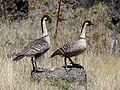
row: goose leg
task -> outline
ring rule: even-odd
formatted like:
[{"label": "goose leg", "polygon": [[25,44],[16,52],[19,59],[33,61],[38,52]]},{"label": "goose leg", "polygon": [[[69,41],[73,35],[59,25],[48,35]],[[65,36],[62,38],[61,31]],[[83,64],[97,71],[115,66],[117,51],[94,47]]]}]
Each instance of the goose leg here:
[{"label": "goose leg", "polygon": [[37,67],[37,63],[36,62],[37,56],[35,54],[34,63],[36,71],[38,68]]},{"label": "goose leg", "polygon": [[34,59],[35,69],[37,69],[37,64],[35,60]]},{"label": "goose leg", "polygon": [[66,57],[64,58],[65,64],[65,69],[68,74],[67,65],[67,60],[66,62],[67,58]]},{"label": "goose leg", "polygon": [[37,65],[35,60],[34,60],[32,56],[31,58],[33,69],[34,72],[37,68]]},{"label": "goose leg", "polygon": [[75,63],[69,58],[69,60],[74,67]]},{"label": "goose leg", "polygon": [[35,69],[35,67],[33,57],[31,57],[32,66],[33,68],[33,72]]},{"label": "goose leg", "polygon": [[79,66],[79,64],[75,64],[69,57],[69,60],[73,66]]}]

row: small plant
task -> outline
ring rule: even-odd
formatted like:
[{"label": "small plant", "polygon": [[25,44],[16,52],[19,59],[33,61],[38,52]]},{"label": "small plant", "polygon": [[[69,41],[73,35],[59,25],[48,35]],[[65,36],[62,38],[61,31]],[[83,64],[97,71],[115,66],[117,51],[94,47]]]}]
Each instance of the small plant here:
[{"label": "small plant", "polygon": [[43,0],[44,4],[44,5],[48,6],[49,2],[49,0]]},{"label": "small plant", "polygon": [[69,83],[71,83],[71,81],[66,79],[59,78],[53,77],[55,78],[49,78],[48,80],[50,84],[51,85],[57,87],[61,90],[69,90],[70,88]]},{"label": "small plant", "polygon": [[47,0],[43,0],[43,2],[47,3],[49,1]]},{"label": "small plant", "polygon": [[89,10],[89,14],[92,15],[98,13],[99,9],[98,11],[99,8],[98,5],[96,5]]},{"label": "small plant", "polygon": [[54,17],[57,15],[55,14],[50,13],[51,14],[47,14],[49,15],[47,16]]},{"label": "small plant", "polygon": [[112,20],[111,21],[112,17],[109,15],[108,17],[108,15],[104,17],[103,20],[104,25],[108,27],[108,28],[112,30],[113,28],[113,26],[111,22]]},{"label": "small plant", "polygon": [[77,17],[79,16],[79,13],[78,12],[74,12],[74,16]]},{"label": "small plant", "polygon": [[106,10],[105,9],[104,5],[101,5],[101,3],[98,3],[98,4],[92,7],[89,11],[89,15],[93,15],[97,14],[100,15],[98,14],[103,15],[102,13]]},{"label": "small plant", "polygon": [[93,35],[93,40],[94,42],[98,42],[100,37],[100,36],[99,32],[95,32]]}]

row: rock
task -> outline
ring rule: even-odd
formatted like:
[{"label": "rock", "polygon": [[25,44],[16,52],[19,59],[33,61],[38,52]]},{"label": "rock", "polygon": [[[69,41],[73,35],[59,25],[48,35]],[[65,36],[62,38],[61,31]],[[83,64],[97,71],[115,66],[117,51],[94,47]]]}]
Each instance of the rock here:
[{"label": "rock", "polygon": [[112,11],[113,18],[112,16],[112,22],[115,26],[115,28],[120,34],[120,0],[113,0],[113,11],[112,9],[113,13]]},{"label": "rock", "polygon": [[16,20],[20,19],[24,19],[28,18],[28,1],[26,0],[2,0],[0,4],[1,5],[0,8],[0,16],[4,16],[4,18],[12,21],[18,19]]},{"label": "rock", "polygon": [[33,71],[31,72],[32,78],[36,81],[41,82],[39,81],[43,81],[47,79],[47,80],[51,79],[49,80],[53,79],[51,80],[56,79],[58,79],[72,81],[72,83],[79,82],[79,85],[85,88],[86,90],[87,86],[87,83],[86,72],[84,68],[82,68],[84,67],[80,65],[75,67],[73,66],[68,66],[67,70],[68,72],[67,74],[66,70],[64,66],[59,68],[55,68],[49,69],[38,68],[37,71]]}]

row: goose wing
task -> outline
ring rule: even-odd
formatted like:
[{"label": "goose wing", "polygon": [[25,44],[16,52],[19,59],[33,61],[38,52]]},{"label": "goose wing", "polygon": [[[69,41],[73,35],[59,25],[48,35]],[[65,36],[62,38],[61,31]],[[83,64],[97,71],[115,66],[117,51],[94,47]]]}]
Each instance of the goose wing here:
[{"label": "goose wing", "polygon": [[68,43],[62,46],[60,49],[63,53],[63,54],[72,53],[76,52],[81,50],[79,45],[78,45],[77,41],[73,41],[73,42]]},{"label": "goose wing", "polygon": [[51,56],[51,58],[57,55],[61,55],[65,56],[69,55],[67,56],[73,56],[79,53],[79,52],[83,52],[81,51],[86,50],[82,48],[82,44],[80,43],[77,42],[79,41],[74,41],[69,43],[68,43],[64,45],[60,48],[55,51]]},{"label": "goose wing", "polygon": [[46,40],[43,38],[39,38],[41,39],[36,39],[32,42],[31,42],[21,50],[22,51],[15,56],[19,56],[17,55],[31,56],[37,54],[42,54],[46,52],[50,47]]}]

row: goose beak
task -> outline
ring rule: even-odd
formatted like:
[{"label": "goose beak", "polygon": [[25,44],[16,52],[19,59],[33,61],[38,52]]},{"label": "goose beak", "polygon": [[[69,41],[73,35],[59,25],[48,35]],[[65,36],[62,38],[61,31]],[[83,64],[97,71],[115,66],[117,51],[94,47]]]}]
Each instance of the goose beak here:
[{"label": "goose beak", "polygon": [[90,25],[94,25],[92,22]]}]

